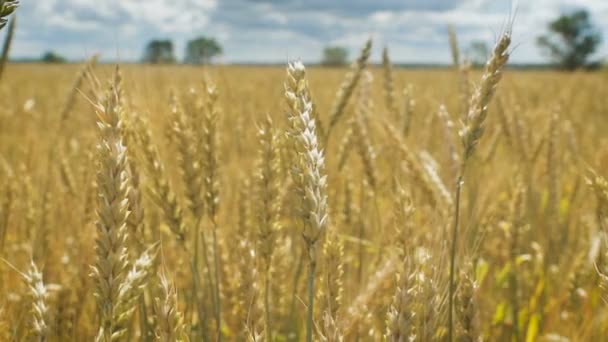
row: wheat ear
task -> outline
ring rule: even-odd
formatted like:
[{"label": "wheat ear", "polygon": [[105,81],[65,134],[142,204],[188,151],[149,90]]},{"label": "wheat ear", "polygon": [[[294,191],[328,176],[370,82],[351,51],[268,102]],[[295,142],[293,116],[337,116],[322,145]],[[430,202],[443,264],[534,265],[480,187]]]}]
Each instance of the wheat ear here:
[{"label": "wheat ear", "polygon": [[325,140],[326,144],[329,139],[331,131],[336,125],[342,116],[345,108],[360,78],[363,71],[367,67],[367,62],[371,53],[372,41],[370,38],[365,44],[357,60],[353,62],[350,70],[345,77],[337,93],[329,118],[330,121],[325,133]]},{"label": "wheat ear", "polygon": [[122,116],[119,89],[120,77],[117,71],[114,80],[105,98],[95,106],[100,134],[100,141],[97,147],[98,154],[99,170],[97,174],[98,196],[98,210],[96,251],[97,257],[96,263],[93,269],[93,275],[96,285],[96,295],[100,326],[97,341],[113,341],[113,334],[118,330],[114,314],[115,307],[118,303],[119,289],[125,276],[128,265],[128,257],[125,244],[127,235],[126,228],[128,213],[128,174],[126,152],[121,136]]},{"label": "wheat ear", "polygon": [[5,27],[6,24],[8,20],[7,17],[15,11],[19,5],[19,1],[15,0],[0,0],[0,30]]},{"label": "wheat ear", "polygon": [[156,316],[157,326],[157,339],[164,342],[166,341],[185,342],[190,341],[186,333],[186,328],[183,315],[178,308],[177,292],[174,285],[170,284],[164,273],[159,276],[160,284],[162,289],[161,296],[154,299],[154,311]]},{"label": "wheat ear", "polygon": [[153,201],[162,211],[169,228],[176,236],[179,241],[185,241],[186,228],[184,216],[182,208],[169,182],[168,175],[162,162],[157,148],[152,141],[152,135],[147,123],[141,116],[135,116],[132,123],[138,140],[139,140],[145,165],[145,169],[152,184],[148,188],[148,192]]},{"label": "wheat ear", "polygon": [[453,65],[458,72],[461,104],[461,111],[464,115],[469,111],[470,89],[469,75],[471,67],[471,65],[467,60],[462,61],[456,33],[452,25],[448,25],[449,42],[452,56]]},{"label": "wheat ear", "polygon": [[99,162],[99,170],[97,175],[98,195],[99,193],[96,249],[97,259],[92,274],[96,284],[96,295],[100,326],[96,341],[110,342],[120,338],[126,333],[125,325],[135,308],[136,300],[146,282],[155,257],[146,251],[136,260],[131,270],[127,270],[129,266],[126,244],[127,234],[129,179],[127,155],[121,132],[122,128],[121,77],[117,67],[110,89],[104,98],[95,106],[100,134],[100,141],[97,147]]},{"label": "wheat ear", "polygon": [[43,275],[38,269],[33,260],[27,273],[22,275],[29,289],[32,302],[32,315],[31,328],[34,335],[34,340],[40,342],[46,341],[50,333],[49,320],[49,310],[47,301],[48,293],[48,288],[43,281]]},{"label": "wheat ear", "polygon": [[405,258],[403,262],[404,267],[399,277],[399,281],[388,314],[386,340],[393,342],[405,342],[410,341],[415,337],[414,320],[415,314],[413,309],[414,295],[412,285],[414,278],[413,274],[408,276],[407,272],[409,268]]},{"label": "wheat ear", "polygon": [[266,340],[272,341],[272,337],[270,299],[270,280],[271,274],[270,269],[277,236],[280,209],[279,206],[280,193],[279,170],[278,137],[273,127],[272,120],[268,116],[263,124],[258,129],[258,139],[260,143],[256,177],[257,197],[258,209],[257,207],[259,229],[258,234],[258,244],[257,253],[261,261],[264,283],[264,298],[265,326]]},{"label": "wheat ear", "polygon": [[383,50],[382,58],[382,62],[384,78],[384,83],[385,101],[386,107],[389,113],[393,119],[397,119],[399,116],[399,111],[397,108],[397,103],[396,99],[394,81],[393,70],[390,59],[389,54],[388,48],[386,46]]},{"label": "wheat ear", "polygon": [[401,115],[401,130],[404,137],[408,136],[411,126],[412,119],[414,114],[416,105],[416,101],[413,94],[413,88],[412,84],[408,84],[403,90],[403,109]]},{"label": "wheat ear", "polygon": [[179,105],[175,95],[171,93],[170,100],[170,110],[172,141],[176,142],[178,153],[178,161],[187,198],[190,211],[195,220],[199,220],[204,208],[204,202],[202,194],[202,178],[197,154],[196,143],[192,127],[191,118],[187,117],[182,109]]},{"label": "wheat ear", "polygon": [[376,187],[377,179],[375,166],[376,154],[369,135],[367,122],[371,112],[373,111],[373,104],[371,98],[371,91],[373,76],[367,69],[363,74],[359,91],[359,98],[357,103],[352,132],[359,156],[363,164],[363,169],[369,183],[375,191]]},{"label": "wheat ear", "polygon": [[478,283],[473,279],[474,275],[474,270],[472,264],[465,266],[461,272],[459,282],[459,287],[456,299],[457,308],[456,308],[460,329],[457,339],[458,341],[467,342],[475,342],[480,340],[480,334],[477,319],[477,301],[476,299]]}]

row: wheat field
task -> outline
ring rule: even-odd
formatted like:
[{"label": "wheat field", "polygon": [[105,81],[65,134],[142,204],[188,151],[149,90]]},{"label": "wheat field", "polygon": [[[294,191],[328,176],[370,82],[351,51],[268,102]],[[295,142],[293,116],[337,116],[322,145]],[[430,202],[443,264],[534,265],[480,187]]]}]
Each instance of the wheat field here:
[{"label": "wheat field", "polygon": [[307,67],[294,60],[283,67],[98,65],[93,61],[79,65],[8,64],[0,86],[0,246],[0,339],[4,341],[476,341],[604,341],[608,333],[605,280],[608,269],[604,232],[608,225],[608,104],[605,99],[608,74],[519,71],[507,68],[510,37],[506,31],[485,68],[477,70],[463,64],[450,69],[406,70],[390,66],[388,51],[382,65],[369,65],[367,56],[383,52],[369,42],[350,68]]}]

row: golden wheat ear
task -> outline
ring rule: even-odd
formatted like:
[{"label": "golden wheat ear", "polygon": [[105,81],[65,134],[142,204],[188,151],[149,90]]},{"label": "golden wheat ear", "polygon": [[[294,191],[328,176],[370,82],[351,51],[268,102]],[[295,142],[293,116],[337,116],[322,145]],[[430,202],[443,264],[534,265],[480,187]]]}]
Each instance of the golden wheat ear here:
[{"label": "golden wheat ear", "polygon": [[329,117],[329,123],[325,132],[324,139],[326,146],[331,133],[343,115],[345,109],[361,77],[363,71],[367,66],[369,57],[371,56],[372,40],[370,37],[366,42],[360,53],[359,57],[352,64],[349,71],[346,75],[336,95]]},{"label": "golden wheat ear", "polygon": [[278,135],[271,118],[267,116],[265,120],[258,126],[257,133],[259,144],[255,179],[257,207],[256,205],[258,231],[257,236],[257,253],[263,273],[264,288],[263,295],[265,323],[264,330],[266,340],[272,340],[273,328],[271,321],[272,314],[271,303],[271,269],[280,227],[280,181],[279,168],[280,164],[278,146]]},{"label": "golden wheat ear", "polygon": [[399,111],[397,108],[397,101],[395,92],[394,77],[393,68],[390,60],[388,46],[383,49],[382,59],[383,73],[384,77],[383,88],[384,86],[385,105],[392,119],[397,119],[399,115]]},{"label": "golden wheat ear", "polygon": [[96,253],[97,257],[92,274],[96,287],[98,313],[100,320],[98,338],[109,341],[112,335],[118,331],[114,308],[118,304],[119,296],[119,288],[124,281],[127,273],[128,263],[128,256],[126,250],[128,207],[128,194],[129,190],[126,148],[123,144],[121,131],[122,113],[120,94],[120,76],[117,69],[114,80],[109,89],[102,100],[95,104],[95,111],[98,119],[97,124],[99,131],[100,141],[97,147],[99,166],[97,176],[98,193]]}]

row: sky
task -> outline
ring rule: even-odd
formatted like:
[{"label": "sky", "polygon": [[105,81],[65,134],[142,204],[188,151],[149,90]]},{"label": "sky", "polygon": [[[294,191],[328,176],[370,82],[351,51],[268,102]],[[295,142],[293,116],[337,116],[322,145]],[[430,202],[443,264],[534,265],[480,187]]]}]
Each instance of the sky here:
[{"label": "sky", "polygon": [[371,36],[376,47],[371,61],[380,61],[381,47],[388,46],[392,60],[397,63],[449,63],[450,59],[447,30],[447,25],[452,24],[457,32],[460,44],[464,49],[473,41],[484,41],[491,47],[514,14],[513,41],[515,46],[511,61],[518,63],[537,63],[546,61],[546,57],[536,46],[536,37],[546,31],[547,23],[561,13],[582,8],[589,10],[594,22],[607,38],[596,57],[608,56],[608,0],[43,0],[21,0],[21,6],[17,11],[18,21],[11,53],[13,57],[39,57],[46,51],[52,50],[72,60],[79,60],[99,52],[104,60],[130,62],[140,60],[146,43],[152,39],[171,39],[174,43],[176,56],[181,59],[187,41],[198,36],[216,37],[225,50],[217,62],[230,63],[252,62],[259,63],[282,63],[297,57],[308,63],[319,62],[324,46],[336,45],[348,48],[350,58],[354,58],[366,39]]}]

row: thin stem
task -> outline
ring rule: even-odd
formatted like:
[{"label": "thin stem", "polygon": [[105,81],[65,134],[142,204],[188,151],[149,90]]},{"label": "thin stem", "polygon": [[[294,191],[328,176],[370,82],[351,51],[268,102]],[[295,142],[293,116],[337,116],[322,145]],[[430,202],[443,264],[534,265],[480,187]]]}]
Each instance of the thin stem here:
[{"label": "thin stem", "polygon": [[[208,278],[206,287],[211,298],[212,306],[214,313],[216,309],[216,302],[214,281],[211,272],[211,267],[208,259],[207,244],[204,232],[200,230],[202,219],[198,218],[195,225],[194,238],[194,252],[190,263],[192,271],[193,282],[192,287],[192,291],[193,301],[188,302],[189,310],[191,310],[190,321],[190,327],[194,326],[193,323],[195,310],[191,306],[192,304],[196,304],[196,309],[198,313],[201,326],[205,328],[204,320],[207,316],[204,312],[204,307],[200,301],[198,294],[201,288],[200,283],[199,260],[201,254],[202,254],[204,265],[206,269]],[[202,251],[199,251],[199,245],[202,245]],[[192,330],[190,333],[192,339]],[[204,328],[202,330],[204,333]]]},{"label": "thin stem", "polygon": [[[297,295],[300,282],[300,277],[303,272],[302,272],[304,261],[306,251],[301,247],[301,252],[297,258],[297,262],[294,276],[293,285],[293,289],[291,298],[289,320],[291,322],[296,322],[294,318],[295,314],[296,301],[298,297]],[[296,333],[299,340],[300,329],[296,329]]]},{"label": "thin stem", "polygon": [[[308,287],[308,312],[306,334],[306,342],[313,342],[313,323],[314,301],[314,282],[316,266],[316,262],[311,255],[310,260]],[[311,253],[309,250],[309,254]]]},{"label": "thin stem", "polygon": [[518,218],[513,227],[512,237],[511,254],[511,264],[510,285],[511,293],[512,309],[513,331],[514,339],[516,342],[520,342],[519,325],[519,321],[518,317],[519,311],[519,305],[517,296],[518,294],[518,285],[516,265],[517,251],[518,241],[519,227],[520,223]]},{"label": "thin stem", "polygon": [[[362,216],[358,215],[356,218],[356,223],[358,226],[358,236],[359,241],[358,248],[358,263],[357,278],[358,290],[361,291],[363,282],[363,272],[364,254],[364,250],[363,241],[365,233],[365,227]],[[360,198],[360,204],[359,206],[363,212],[365,202],[364,201],[365,196],[362,195]],[[361,187],[361,194],[365,194],[365,189],[362,182]]]},{"label": "thin stem", "polygon": [[264,324],[266,325],[265,329],[266,333],[266,341],[272,341],[271,321],[270,304],[270,294],[269,296],[270,288],[270,270],[268,265],[267,267],[265,276],[264,293],[265,316],[266,323]]},{"label": "thin stem", "polygon": [[214,259],[215,269],[215,285],[216,307],[217,334],[217,341],[222,341],[221,328],[221,307],[220,284],[220,270],[219,251],[219,247],[217,239],[217,225],[214,218],[212,220],[213,224],[212,231]]},{"label": "thin stem", "polygon": [[204,231],[201,231],[200,234],[201,239],[202,253],[203,261],[207,270],[208,280],[209,287],[208,287],[210,294],[211,292],[212,301],[214,312],[217,305],[217,298],[215,297],[215,293],[214,289],[215,289],[214,281],[213,277],[211,273],[211,267],[209,262],[208,255],[207,240],[205,236]]},{"label": "thin stem", "polygon": [[142,339],[147,342],[153,334],[153,330],[150,326],[148,319],[145,298],[144,299],[145,294],[142,292],[139,298],[139,302],[140,328],[142,334],[144,338]]},{"label": "thin stem", "polygon": [[364,247],[363,240],[365,236],[365,226],[362,220],[358,220],[357,224],[358,226],[358,237],[359,241],[358,248],[358,260],[357,281],[360,290],[363,283],[363,274],[364,252]]},{"label": "thin stem", "polygon": [[194,227],[195,229],[193,233],[194,233],[194,248],[193,263],[196,269],[198,269],[199,263],[198,265],[199,259],[199,244],[200,238],[199,234],[200,230],[200,225],[202,220],[199,217],[196,221],[196,225]]},{"label": "thin stem", "polygon": [[455,271],[455,265],[457,250],[457,246],[459,222],[460,204],[461,193],[464,177],[466,163],[466,159],[462,162],[460,173],[457,179],[456,187],[454,215],[452,230],[452,238],[450,256],[449,290],[448,305],[448,341],[453,342],[453,335],[454,331],[453,324],[453,306],[455,287],[454,277]]},{"label": "thin stem", "polygon": [[[191,262],[192,276],[192,286],[191,290],[192,296],[192,300],[188,302],[187,312],[189,312],[190,328],[194,327],[193,326],[195,311],[193,307],[195,303],[199,312],[200,312],[200,306],[197,293],[199,283],[198,274],[199,244],[199,238],[198,233],[200,226],[201,219],[199,218],[194,226],[194,252],[192,256]],[[190,332],[190,337],[193,338],[191,330]]]},{"label": "thin stem", "polygon": [[[204,320],[205,318],[203,306],[198,295],[201,287],[200,286],[199,257],[200,258],[199,246],[201,243],[201,236],[202,238],[202,247],[203,261],[207,271],[208,277],[208,290],[211,295],[213,308],[215,311],[216,303],[216,299],[214,295],[214,282],[211,273],[211,268],[207,256],[207,246],[204,234],[200,228],[202,221],[199,217],[195,225],[194,236],[194,252],[192,256],[191,263],[192,275],[193,279],[191,292],[192,291],[193,300],[188,303],[188,309],[190,313],[190,327],[195,326],[193,325],[195,309],[191,306],[196,303],[196,310],[199,316],[199,320]],[[205,325],[203,321],[199,323],[204,327]]]}]

